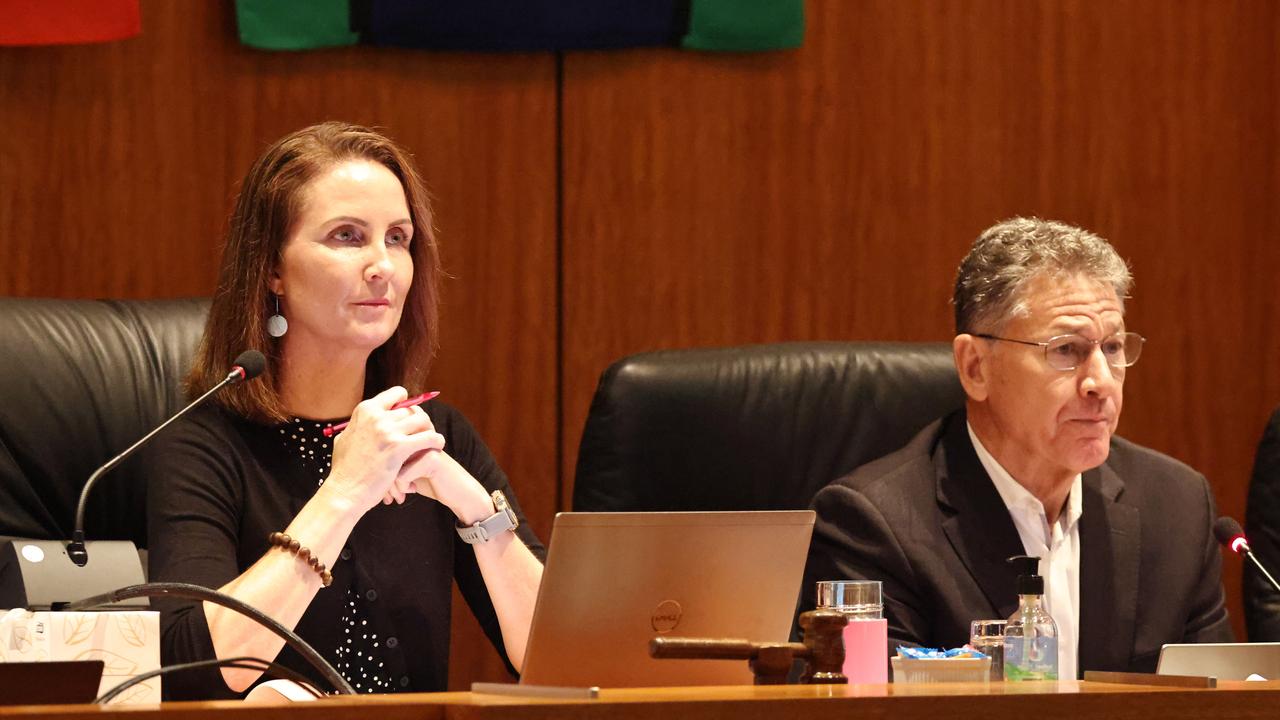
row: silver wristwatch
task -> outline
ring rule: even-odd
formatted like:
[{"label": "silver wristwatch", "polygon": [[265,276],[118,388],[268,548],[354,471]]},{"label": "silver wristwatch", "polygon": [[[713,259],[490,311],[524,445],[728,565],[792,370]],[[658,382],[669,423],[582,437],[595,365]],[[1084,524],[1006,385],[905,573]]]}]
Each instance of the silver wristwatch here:
[{"label": "silver wristwatch", "polygon": [[491,495],[495,511],[494,515],[468,526],[460,526],[456,528],[461,539],[468,544],[486,543],[494,537],[505,531],[514,532],[519,524],[518,518],[501,491],[495,490]]}]

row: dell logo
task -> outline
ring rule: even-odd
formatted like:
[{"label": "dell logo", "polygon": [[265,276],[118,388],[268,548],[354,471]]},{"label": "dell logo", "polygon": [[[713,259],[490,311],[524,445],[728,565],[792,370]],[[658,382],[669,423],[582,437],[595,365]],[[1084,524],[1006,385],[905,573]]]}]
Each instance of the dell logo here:
[{"label": "dell logo", "polygon": [[666,633],[677,628],[682,616],[682,606],[674,600],[665,600],[656,607],[651,616],[651,624],[654,631],[661,633]]}]

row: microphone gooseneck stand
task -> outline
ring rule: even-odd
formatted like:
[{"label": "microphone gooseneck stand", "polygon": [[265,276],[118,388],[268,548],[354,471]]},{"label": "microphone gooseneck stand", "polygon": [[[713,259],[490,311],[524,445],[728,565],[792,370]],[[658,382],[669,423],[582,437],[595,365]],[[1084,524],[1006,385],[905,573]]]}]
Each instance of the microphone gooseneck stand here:
[{"label": "microphone gooseneck stand", "polygon": [[72,537],[67,546],[67,555],[76,566],[83,567],[88,563],[88,552],[85,544],[84,519],[88,496],[97,481],[106,473],[113,469],[172,423],[228,385],[253,379],[262,373],[266,364],[265,356],[257,350],[247,350],[238,355],[231,369],[225,378],[140,439],[93,472],[83,487],[78,500]]}]

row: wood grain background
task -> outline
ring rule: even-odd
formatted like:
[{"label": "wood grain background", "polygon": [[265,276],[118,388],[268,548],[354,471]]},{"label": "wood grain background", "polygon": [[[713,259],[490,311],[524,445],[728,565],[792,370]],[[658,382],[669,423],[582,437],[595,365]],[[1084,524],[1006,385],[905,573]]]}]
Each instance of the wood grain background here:
[{"label": "wood grain background", "polygon": [[[1128,325],[1150,338],[1142,361],[1129,375],[1121,434],[1192,464],[1211,480],[1222,512],[1242,519],[1252,454],[1269,412],[1280,400],[1275,274],[1280,267],[1277,239],[1277,5],[1263,2],[812,1],[805,46],[797,52],[749,56],[712,56],[673,52],[570,54],[564,63],[563,423],[562,483],[571,484],[577,445],[598,372],[621,355],[655,348],[814,339],[949,340],[954,331],[949,300],[956,265],[981,229],[1012,215],[1035,215],[1078,224],[1110,238],[1137,276]],[[1239,637],[1239,560],[1226,557],[1225,580]]]},{"label": "wood grain background", "polygon": [[[143,2],[143,36],[105,45],[0,50],[0,295],[66,297],[168,297],[211,293],[221,236],[241,174],[266,143],[302,125],[334,117],[381,127],[414,151],[434,194],[447,269],[443,346],[435,380],[477,425],[518,488],[535,527],[545,539],[552,515],[568,501],[580,431],[599,371],[621,355],[652,348],[819,339],[944,340],[951,336],[950,288],[955,265],[979,230],[1008,215],[1037,215],[1079,224],[1108,237],[1133,265],[1137,280],[1128,323],[1150,339],[1141,364],[1130,373],[1122,434],[1188,462],[1211,478],[1222,512],[1242,517],[1252,451],[1268,413],[1280,400],[1276,234],[1280,8],[1265,0],[1111,1],[809,0],[806,45],[798,51],[758,54],[707,54],[658,49],[555,54],[459,54],[360,48],[301,53],[262,53],[238,45],[230,1]],[[503,677],[502,669],[463,607],[457,608],[451,686]],[[1239,562],[1225,558],[1232,613],[1239,619]]]}]

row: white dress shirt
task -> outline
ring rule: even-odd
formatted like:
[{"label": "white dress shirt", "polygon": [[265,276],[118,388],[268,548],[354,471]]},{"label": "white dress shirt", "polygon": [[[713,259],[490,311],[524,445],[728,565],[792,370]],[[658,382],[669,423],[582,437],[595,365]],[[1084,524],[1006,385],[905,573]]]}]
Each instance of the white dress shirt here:
[{"label": "white dress shirt", "polygon": [[1040,574],[1045,580],[1045,607],[1055,621],[1059,630],[1058,647],[1059,678],[1071,680],[1077,676],[1079,628],[1079,583],[1080,549],[1079,522],[1082,512],[1082,478],[1079,474],[1073,479],[1066,506],[1052,527],[1048,522],[1043,504],[1005,470],[982,444],[970,425],[968,431],[977,455],[994,484],[1013,520],[1027,555],[1040,557]]}]

